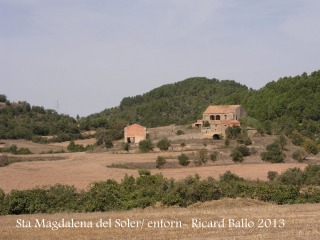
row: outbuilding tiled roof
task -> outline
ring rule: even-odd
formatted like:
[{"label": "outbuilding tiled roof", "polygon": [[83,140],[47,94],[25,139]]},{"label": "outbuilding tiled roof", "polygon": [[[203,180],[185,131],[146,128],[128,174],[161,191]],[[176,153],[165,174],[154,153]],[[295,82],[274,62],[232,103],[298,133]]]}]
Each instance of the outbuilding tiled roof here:
[{"label": "outbuilding tiled roof", "polygon": [[237,109],[241,107],[241,105],[217,105],[213,106],[209,106],[205,111],[204,114],[209,114],[213,113],[211,114],[228,113],[235,112]]}]

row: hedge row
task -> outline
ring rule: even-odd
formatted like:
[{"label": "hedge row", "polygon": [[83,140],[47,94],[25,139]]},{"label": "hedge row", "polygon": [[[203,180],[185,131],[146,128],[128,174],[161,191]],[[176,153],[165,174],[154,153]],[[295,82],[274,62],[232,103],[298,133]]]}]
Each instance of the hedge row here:
[{"label": "hedge row", "polygon": [[51,213],[62,212],[88,212],[122,210],[126,210],[139,207],[142,208],[153,205],[158,202],[168,206],[173,205],[183,206],[184,207],[199,201],[203,201],[214,200],[226,197],[232,198],[241,197],[257,199],[264,201],[270,201],[279,204],[286,204],[312,202],[310,203],[320,202],[320,166],[313,165],[307,167],[304,171],[297,169],[290,169],[284,173],[278,176],[272,181],[265,182],[259,181],[248,181],[230,172],[221,175],[219,181],[210,177],[201,181],[199,175],[190,176],[182,180],[167,179],[159,174],[153,175],[147,170],[139,171],[140,176],[136,178],[126,175],[120,184],[113,180],[93,183],[87,190],[77,190],[74,186],[58,185],[45,188],[38,188],[27,190],[13,190],[6,195],[0,188],[0,212],[2,215],[13,214]]}]

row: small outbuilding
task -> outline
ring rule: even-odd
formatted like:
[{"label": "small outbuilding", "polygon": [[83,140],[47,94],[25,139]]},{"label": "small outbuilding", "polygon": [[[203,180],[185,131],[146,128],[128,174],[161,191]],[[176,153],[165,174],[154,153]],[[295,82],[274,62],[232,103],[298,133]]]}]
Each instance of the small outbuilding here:
[{"label": "small outbuilding", "polygon": [[129,143],[138,143],[141,141],[146,139],[147,133],[146,127],[144,127],[138,124],[133,124],[124,128],[124,142]]}]

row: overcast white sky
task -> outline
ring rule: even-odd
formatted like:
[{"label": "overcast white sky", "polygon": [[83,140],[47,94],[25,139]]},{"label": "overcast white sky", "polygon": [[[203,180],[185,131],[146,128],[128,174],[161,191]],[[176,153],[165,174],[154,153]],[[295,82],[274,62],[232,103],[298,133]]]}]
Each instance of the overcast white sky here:
[{"label": "overcast white sky", "polygon": [[193,76],[234,80],[255,89],[262,87],[268,82],[282,77],[299,75],[305,72],[310,73],[320,68],[320,0],[132,0],[0,0],[0,93],[5,94],[12,101],[24,100],[33,104],[55,109],[59,100],[59,112],[68,114],[84,116],[101,111],[106,108],[118,106],[122,98],[144,93],[164,84],[177,82]]}]

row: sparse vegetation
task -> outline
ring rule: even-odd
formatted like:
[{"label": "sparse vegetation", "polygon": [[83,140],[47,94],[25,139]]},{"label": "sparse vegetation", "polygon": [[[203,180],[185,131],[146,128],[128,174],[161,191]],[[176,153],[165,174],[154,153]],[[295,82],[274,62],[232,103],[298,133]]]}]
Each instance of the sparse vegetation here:
[{"label": "sparse vegetation", "polygon": [[25,155],[32,154],[32,153],[29,148],[27,148],[23,147],[19,148],[14,144],[9,147],[5,148],[0,148],[0,152],[7,153],[9,153],[17,155]]}]

